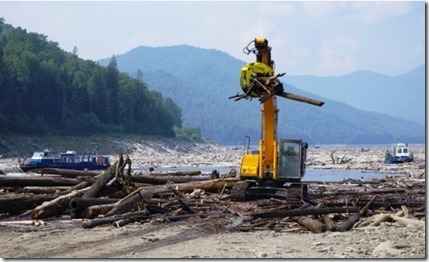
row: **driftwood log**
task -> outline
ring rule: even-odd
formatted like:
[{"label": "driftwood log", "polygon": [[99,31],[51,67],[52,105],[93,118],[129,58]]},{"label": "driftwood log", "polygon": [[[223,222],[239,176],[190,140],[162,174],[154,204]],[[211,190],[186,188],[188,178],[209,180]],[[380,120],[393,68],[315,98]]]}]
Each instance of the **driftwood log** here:
[{"label": "driftwood log", "polygon": [[371,224],[370,222],[363,224],[360,225],[363,226],[367,226],[365,225],[369,224],[369,226],[376,226],[380,225],[380,223],[387,221],[392,218],[387,214],[380,214],[376,216],[374,221]]},{"label": "driftwood log", "polygon": [[115,164],[111,166],[98,177],[96,181],[92,184],[90,188],[83,196],[83,198],[94,198],[98,196],[99,194],[104,188],[107,183],[115,177],[116,171],[118,165],[117,161]]},{"label": "driftwood log", "polygon": [[0,187],[15,187],[38,186],[72,186],[80,183],[80,180],[70,178],[66,178],[50,176],[40,177],[42,176],[0,176]]},{"label": "driftwood log", "polygon": [[295,216],[316,215],[321,215],[335,213],[355,213],[359,212],[359,208],[353,207],[347,207],[345,208],[329,208],[307,209],[299,209],[301,208],[291,210],[277,211],[261,212],[252,214],[253,217],[269,218],[278,217],[291,217]]},{"label": "driftwood log", "polygon": [[[172,190],[164,186],[151,186],[147,187],[143,187],[136,190],[124,198],[124,200],[119,201],[117,205],[111,210],[105,216],[110,216],[130,211],[141,201],[146,198],[150,198],[161,193],[168,193]],[[228,187],[232,187],[239,179],[233,179],[219,179],[213,180],[192,182],[186,183],[175,184],[171,184],[168,186],[174,188],[177,190],[184,193],[190,193],[196,189],[211,190],[218,189],[222,189],[226,183]]]},{"label": "driftwood log", "polygon": [[407,226],[422,227],[422,228],[425,227],[425,221],[423,221],[415,219],[403,217],[401,217],[394,215],[389,215],[393,220],[403,225]]},{"label": "driftwood log", "polygon": [[85,228],[93,228],[93,227],[114,222],[123,219],[142,219],[150,217],[151,213],[147,210],[142,210],[144,211],[139,211],[126,213],[110,217],[96,218],[89,221],[84,222],[82,226]]},{"label": "driftwood log", "polygon": [[25,193],[42,194],[49,194],[56,195],[69,189],[70,187],[65,186],[55,187],[51,186],[47,187],[41,187],[37,186],[35,187],[31,186],[27,186],[23,188],[23,192]]},{"label": "driftwood log", "polygon": [[365,216],[369,208],[375,201],[377,197],[377,195],[374,195],[368,203],[364,206],[362,210],[361,210],[357,213],[349,217],[350,218],[341,225],[336,227],[336,231],[342,232],[350,230],[359,220],[361,216]]},{"label": "driftwood log", "polygon": [[100,172],[98,171],[78,170],[74,170],[55,168],[41,168],[33,171],[33,172],[41,174],[53,174],[60,175],[64,177],[75,178],[75,177],[86,176],[94,177],[100,174]]},{"label": "driftwood log", "polygon": [[338,226],[336,226],[336,231],[341,232],[347,231],[351,229],[355,223],[359,221],[360,217],[360,213],[357,213],[349,217],[349,219],[347,220],[342,224]]},{"label": "driftwood log", "polygon": [[90,219],[98,217],[100,215],[105,215],[117,205],[116,203],[110,203],[112,204],[108,204],[94,205],[90,206],[85,209],[85,213],[84,215],[85,217]]},{"label": "driftwood log", "polygon": [[60,196],[50,201],[46,202],[45,202],[39,206],[38,206],[31,211],[31,217],[34,219],[41,219],[56,215],[60,213],[66,209],[69,205],[70,200],[75,197],[80,196],[90,189],[89,188],[85,188],[83,189],[77,190],[70,193],[69,194]]},{"label": "driftwood log", "polygon": [[[119,227],[134,221],[144,223],[155,218],[159,222],[175,221],[191,217],[208,217],[212,219],[220,217],[232,222],[231,216],[237,217],[227,230],[282,230],[286,222],[295,221],[301,226],[293,228],[318,233],[326,231],[346,231],[356,227],[375,226],[385,221],[394,222],[412,227],[424,227],[425,210],[426,206],[424,180],[417,181],[389,179],[373,181],[347,180],[337,183],[316,181],[308,182],[308,197],[280,199],[273,198],[265,199],[255,199],[245,204],[226,200],[230,198],[230,188],[240,179],[236,178],[220,179],[217,171],[212,173],[218,176],[199,176],[202,172],[170,172],[158,173],[152,172],[131,175],[131,162],[128,157],[125,161],[120,154],[119,160],[108,170],[94,174],[83,171],[74,171],[50,169],[39,171],[56,175],[48,175],[40,177],[28,176],[19,181],[6,182],[9,176],[0,176],[0,186],[4,193],[0,198],[0,213],[5,217],[14,213],[28,211],[16,218],[30,217],[37,221],[62,214],[69,208],[71,218],[86,216],[84,227],[88,228],[109,223]],[[6,199],[12,190],[16,199]],[[373,217],[365,220],[368,214]],[[67,181],[65,185],[58,182]],[[27,194],[30,191],[38,194]]]},{"label": "driftwood log", "polygon": [[328,215],[322,215],[322,218],[326,226],[326,229],[329,231],[334,231],[336,230],[336,226],[334,222],[334,221],[331,220]]},{"label": "driftwood log", "polygon": [[162,176],[164,177],[158,177],[146,175],[135,175],[131,177],[132,182],[146,183],[154,185],[161,185],[169,183],[169,182],[174,183],[183,183],[197,181],[206,181],[212,179],[209,177],[188,177],[184,176],[178,177],[179,176],[173,177],[168,177]]},{"label": "driftwood log", "polygon": [[380,225],[383,222],[389,221],[392,222],[394,221],[405,226],[421,227],[425,227],[425,221],[420,220],[413,218],[405,217],[401,217],[397,215],[388,214],[386,213],[381,213],[383,214],[378,214],[373,216],[374,220],[372,222],[368,220],[361,224],[360,227],[364,227],[367,226],[372,227]]},{"label": "driftwood log", "polygon": [[[128,155],[124,161],[123,156],[121,152],[119,155],[119,159],[105,171],[101,174],[97,176],[97,180],[92,184],[90,190],[84,194],[83,198],[94,198],[99,196],[102,191],[106,190],[106,186],[112,191],[111,185],[114,184],[118,185],[122,191],[126,192],[133,189],[135,187],[133,182],[129,179],[131,176],[131,161]],[[129,167],[126,174],[124,174],[124,170],[127,164]],[[113,189],[113,193],[118,190]]]},{"label": "driftwood log", "polygon": [[89,187],[90,186],[93,184],[93,181],[83,181],[78,184],[71,187],[63,192],[60,193],[63,194],[68,194],[74,191]]},{"label": "driftwood log", "polygon": [[[111,210],[122,202],[126,200],[128,198],[124,198],[114,203],[108,204],[104,204],[88,206],[85,211],[85,217],[91,219],[96,217],[100,215],[105,215]],[[161,204],[162,202],[161,201],[157,201],[147,196],[145,200],[143,201],[146,206],[146,209],[150,209],[150,207],[154,205],[156,206]]]},{"label": "driftwood log", "polygon": [[197,176],[201,175],[201,171],[178,171],[176,172],[155,172],[145,173],[141,172],[138,174],[135,175],[137,176],[153,176],[157,177],[162,176]]},{"label": "driftwood log", "polygon": [[70,200],[69,205],[70,208],[75,211],[84,210],[88,207],[91,206],[105,204],[110,204],[115,203],[120,199],[104,198],[74,198]]},{"label": "driftwood log", "polygon": [[9,194],[0,196],[0,213],[18,213],[32,209],[46,201],[49,201],[57,197],[55,195],[45,194],[21,194],[17,195],[13,194]]},{"label": "driftwood log", "polygon": [[75,218],[80,217],[84,217],[86,214],[86,209],[91,206],[95,206],[105,204],[111,204],[115,203],[120,199],[106,198],[74,198],[69,201],[70,213],[71,217]]},{"label": "driftwood log", "polygon": [[296,219],[297,223],[313,232],[314,233],[321,233],[325,231],[326,231],[326,226],[321,222],[317,220],[305,216],[301,216]]}]

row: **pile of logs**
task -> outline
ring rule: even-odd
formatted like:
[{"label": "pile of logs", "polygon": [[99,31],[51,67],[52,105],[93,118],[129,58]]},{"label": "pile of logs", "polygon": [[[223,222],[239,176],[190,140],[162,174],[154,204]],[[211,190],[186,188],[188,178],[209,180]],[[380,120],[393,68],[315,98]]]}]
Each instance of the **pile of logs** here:
[{"label": "pile of logs", "polygon": [[330,231],[347,231],[354,227],[375,226],[388,221],[417,226],[424,226],[425,208],[425,186],[424,179],[389,179],[369,181],[351,180],[339,182],[308,182],[308,195],[297,200],[272,198],[241,202],[231,201],[229,193],[232,187],[239,179],[235,177],[222,177],[215,171],[210,175],[205,175],[198,171],[192,172],[132,174],[131,160],[120,155],[119,160],[104,172],[76,171],[56,169],[45,169],[37,170],[42,176],[0,176],[0,223],[29,218],[34,221],[59,218],[81,219],[81,224],[85,229],[108,224],[119,227],[135,222],[144,223],[152,220],[170,222],[192,218],[222,221],[224,230],[267,230],[292,231],[305,229],[315,233]]}]

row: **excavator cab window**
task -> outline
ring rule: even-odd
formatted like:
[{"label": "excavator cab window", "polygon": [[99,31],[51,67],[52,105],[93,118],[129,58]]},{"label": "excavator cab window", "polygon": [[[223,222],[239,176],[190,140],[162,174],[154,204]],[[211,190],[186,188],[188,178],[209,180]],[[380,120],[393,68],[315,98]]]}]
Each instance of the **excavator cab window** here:
[{"label": "excavator cab window", "polygon": [[294,181],[300,181],[301,178],[305,171],[306,148],[306,144],[302,140],[288,139],[284,139],[280,141],[278,159],[279,157],[278,174],[278,179],[281,181],[293,182]]}]

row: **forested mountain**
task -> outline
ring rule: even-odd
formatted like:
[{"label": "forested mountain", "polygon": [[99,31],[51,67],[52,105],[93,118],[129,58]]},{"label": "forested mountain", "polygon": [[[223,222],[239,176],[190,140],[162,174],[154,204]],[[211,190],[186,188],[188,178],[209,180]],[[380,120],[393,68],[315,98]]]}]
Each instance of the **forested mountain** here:
[{"label": "forested mountain", "polygon": [[132,78],[118,70],[115,57],[110,58],[107,66],[101,66],[92,61],[79,59],[76,54],[77,48],[71,53],[61,50],[55,42],[47,41],[47,37],[41,34],[28,32],[20,27],[16,28],[4,23],[4,19],[0,19],[0,133],[45,134],[56,134],[77,135],[110,132],[136,133],[143,135],[150,135],[174,137],[173,126],[181,127],[181,109],[169,98],[164,98],[159,91],[150,90],[140,77]]},{"label": "forested mountain", "polygon": [[[227,98],[241,91],[238,80],[241,67],[246,63],[236,59],[221,51],[210,49],[210,50],[183,45],[166,47],[149,47],[141,46],[121,55],[116,55],[118,69],[135,77],[139,70],[143,80],[153,88],[161,91],[164,95],[172,98],[182,109],[184,125],[197,126],[201,129],[203,136],[220,143],[242,144],[245,135],[251,136],[253,144],[259,139],[261,127],[261,106],[257,100],[250,101],[242,100],[235,102]],[[423,143],[425,139],[425,130],[424,125],[406,119],[384,114],[359,110],[344,103],[303,91],[288,84],[288,75],[281,78],[287,92],[299,94],[325,101],[325,105],[320,108],[286,99],[278,98],[277,103],[280,110],[279,114],[278,137],[302,138],[311,143],[359,143],[363,144],[372,143],[391,143],[402,141],[413,143]],[[109,59],[99,60],[100,65],[108,65]],[[254,61],[255,57],[249,56],[248,62]],[[278,68],[277,73],[286,71]]]},{"label": "forested mountain", "polygon": [[422,124],[425,124],[425,66],[422,65],[404,74],[396,76],[388,76],[367,71],[361,71],[342,76],[328,77],[306,76],[288,76],[288,83],[306,91],[346,103],[361,110],[378,112],[401,117],[415,121]]}]

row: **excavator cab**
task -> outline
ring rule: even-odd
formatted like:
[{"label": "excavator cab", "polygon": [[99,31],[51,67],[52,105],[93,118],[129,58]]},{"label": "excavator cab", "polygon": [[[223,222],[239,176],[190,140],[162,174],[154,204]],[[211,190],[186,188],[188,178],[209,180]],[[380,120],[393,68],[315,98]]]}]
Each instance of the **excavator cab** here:
[{"label": "excavator cab", "polygon": [[276,163],[278,163],[277,172],[273,174],[272,172],[260,173],[260,151],[245,154],[242,159],[240,175],[243,179],[252,179],[259,180],[270,179],[282,184],[286,182],[299,182],[305,173],[306,152],[308,147],[308,144],[302,140],[298,139],[281,139],[278,148],[277,159]]},{"label": "excavator cab", "polygon": [[308,146],[308,144],[298,139],[284,139],[280,140],[278,160],[278,180],[286,182],[300,182],[302,177],[305,173],[305,169],[306,153]]},{"label": "excavator cab", "polygon": [[281,139],[276,149],[275,169],[264,169],[261,165],[261,152],[257,151],[245,154],[242,159],[240,174],[241,181],[236,183],[232,189],[231,195],[233,200],[238,201],[244,201],[253,198],[273,197],[288,198],[296,198],[296,196],[305,196],[307,192],[307,186],[301,183],[301,179],[305,173],[305,166],[308,144],[300,139]]}]

